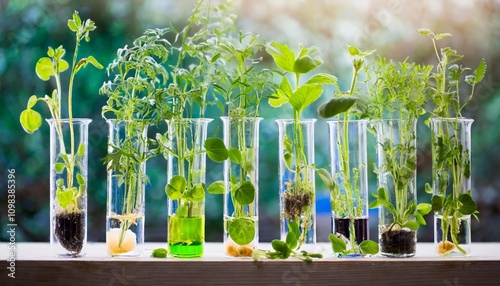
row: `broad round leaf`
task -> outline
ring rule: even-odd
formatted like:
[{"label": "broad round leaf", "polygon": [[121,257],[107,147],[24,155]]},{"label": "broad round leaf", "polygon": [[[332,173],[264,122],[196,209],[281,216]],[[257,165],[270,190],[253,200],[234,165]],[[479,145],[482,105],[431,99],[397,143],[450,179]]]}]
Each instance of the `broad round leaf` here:
[{"label": "broad round leaf", "polygon": [[41,79],[45,81],[49,80],[50,76],[54,75],[53,74],[52,63],[51,59],[47,57],[42,57],[44,58],[39,59],[37,63],[35,68],[37,76]]},{"label": "broad round leaf", "polygon": [[20,118],[20,122],[23,128],[27,133],[31,134],[38,130],[42,123],[42,118],[40,114],[34,110],[30,109],[26,109],[21,113]]},{"label": "broad round leaf", "polygon": [[234,197],[236,201],[237,202],[242,206],[248,205],[249,204],[253,202],[255,198],[255,189],[253,184],[249,181],[244,181],[239,188],[234,191]]},{"label": "broad round leaf", "polygon": [[34,107],[38,100],[37,96],[36,95],[32,95],[29,99],[27,105],[27,109],[30,109]]},{"label": "broad round leaf", "polygon": [[209,158],[215,162],[222,162],[228,158],[228,154],[229,152],[225,146],[223,141],[221,139],[217,138],[209,138],[205,141],[204,146],[206,151]]},{"label": "broad round leaf", "polygon": [[155,258],[166,258],[168,253],[168,251],[164,248],[158,248],[153,250],[151,256]]},{"label": "broad round leaf", "polygon": [[276,240],[276,239],[271,242],[271,243],[274,250],[279,253],[279,257],[282,259],[285,259],[289,257],[291,253],[291,249],[286,245],[286,243],[280,240]]},{"label": "broad round leaf", "polygon": [[205,196],[205,191],[204,184],[198,184],[193,187],[190,193],[190,200],[198,202],[204,200]]},{"label": "broad round leaf", "polygon": [[431,200],[432,206],[432,210],[436,212],[441,210],[443,207],[444,198],[440,196],[436,195],[434,195]]},{"label": "broad round leaf", "polygon": [[418,222],[414,221],[408,221],[402,225],[404,226],[402,227],[406,227],[410,229],[410,230],[417,231],[420,226]]},{"label": "broad round leaf", "polygon": [[329,234],[329,239],[331,242],[333,251],[337,253],[341,253],[345,251],[346,249],[346,243],[340,238],[333,234]]},{"label": "broad round leaf", "polygon": [[355,98],[342,96],[343,97],[336,97],[332,98],[327,102],[322,104],[317,110],[319,116],[323,118],[329,118],[341,113],[342,113],[348,110],[355,104],[356,100]]},{"label": "broad round leaf", "polygon": [[68,62],[62,59],[61,58],[58,62],[58,70],[59,72],[63,72],[69,68],[69,66]]},{"label": "broad round leaf", "polygon": [[59,174],[63,173],[63,172],[65,168],[65,167],[64,163],[61,163],[59,162],[54,164],[54,170],[55,170],[57,174]]},{"label": "broad round leaf", "polygon": [[289,247],[291,249],[295,249],[297,246],[297,238],[294,233],[290,232],[288,232],[286,238],[286,243]]},{"label": "broad round leaf", "polygon": [[362,244],[359,245],[360,251],[364,254],[376,255],[379,251],[379,244],[371,240],[366,240],[360,243]]},{"label": "broad round leaf", "polygon": [[255,223],[253,220],[245,218],[237,218],[232,221],[229,225],[228,231],[231,238],[234,242],[240,245],[244,245],[248,244],[252,242],[255,236]]},{"label": "broad round leaf", "polygon": [[179,175],[175,175],[177,176],[172,177],[165,189],[165,191],[167,195],[171,200],[175,200],[181,197],[185,190],[187,184],[185,178]]},{"label": "broad round leaf", "polygon": [[224,181],[215,181],[217,182],[213,182],[208,188],[208,192],[211,194],[224,194],[225,188],[225,186]]},{"label": "broad round leaf", "polygon": [[472,214],[476,211],[477,207],[477,205],[475,201],[473,199],[470,194],[467,193],[465,194],[460,195],[459,200],[462,204],[461,208],[460,206],[460,211],[463,215],[467,215]]},{"label": "broad round leaf", "polygon": [[241,165],[242,159],[241,151],[239,149],[232,147],[229,150],[229,156],[230,160],[234,163],[239,164]]}]

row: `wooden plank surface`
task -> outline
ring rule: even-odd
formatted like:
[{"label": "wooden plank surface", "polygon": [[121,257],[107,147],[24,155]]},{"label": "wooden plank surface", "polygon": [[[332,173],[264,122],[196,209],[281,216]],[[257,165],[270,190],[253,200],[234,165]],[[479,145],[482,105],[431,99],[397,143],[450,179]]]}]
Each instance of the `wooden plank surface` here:
[{"label": "wooden plank surface", "polygon": [[[1,261],[0,285],[228,285],[443,285],[447,286],[470,285],[500,285],[500,243],[474,243],[470,257],[451,257],[443,258],[433,254],[433,244],[420,242],[417,246],[417,254],[414,258],[400,259],[385,258],[378,256],[360,259],[341,259],[333,257],[328,244],[318,244],[315,249],[326,256],[322,259],[309,264],[294,259],[255,262],[250,259],[240,259],[223,256],[221,243],[207,243],[204,257],[196,259],[156,259],[150,257],[151,251],[159,247],[165,247],[165,243],[146,243],[145,257],[135,258],[112,258],[107,256],[104,243],[89,243],[86,257],[70,259],[63,259],[50,256],[48,243],[16,243],[15,279],[8,277],[8,245],[0,242],[0,257]],[[270,249],[270,244],[261,244],[259,248]]]}]

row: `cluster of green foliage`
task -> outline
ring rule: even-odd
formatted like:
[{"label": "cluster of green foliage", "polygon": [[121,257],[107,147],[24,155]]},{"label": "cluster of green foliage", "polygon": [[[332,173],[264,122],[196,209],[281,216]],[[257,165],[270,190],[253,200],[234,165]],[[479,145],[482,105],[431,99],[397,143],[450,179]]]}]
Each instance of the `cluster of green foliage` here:
[{"label": "cluster of green foliage", "polygon": [[[455,63],[464,58],[457,51],[449,47],[442,48],[438,51],[436,41],[452,35],[448,33],[436,34],[428,29],[419,29],[419,34],[431,37],[435,53],[439,62],[431,77],[434,84],[431,88],[430,93],[434,108],[431,112],[432,118],[436,120],[444,120],[443,124],[437,124],[432,134],[433,166],[433,190],[428,183],[426,189],[432,196],[432,209],[437,214],[442,216],[441,226],[442,236],[438,253],[446,254],[454,250],[453,246],[449,248],[446,245],[449,235],[455,248],[462,253],[466,254],[465,250],[459,246],[460,243],[458,237],[460,230],[460,224],[463,216],[472,215],[477,218],[477,205],[471,195],[471,190],[465,184],[470,178],[470,150],[464,144],[459,133],[461,114],[462,110],[471,102],[474,94],[475,87],[484,77],[486,69],[486,64],[483,58],[472,74],[464,75],[471,68],[463,67]],[[461,99],[463,82],[470,86],[470,91],[465,100]],[[451,190],[447,189],[451,179]]]},{"label": "cluster of green foliage", "polygon": [[[43,57],[38,60],[35,69],[37,76],[44,81],[48,81],[53,76],[56,81],[56,89],[54,89],[51,96],[38,97],[34,94],[28,99],[27,108],[20,114],[20,122],[23,128],[27,133],[31,134],[38,130],[42,123],[42,115],[33,109],[37,102],[42,101],[46,103],[52,116],[60,148],[60,152],[57,156],[56,162],[53,167],[57,174],[63,174],[66,170],[66,180],[59,178],[56,182],[56,199],[62,209],[70,213],[81,211],[80,208],[79,198],[83,196],[87,188],[87,184],[84,177],[80,174],[83,163],[83,157],[85,153],[85,147],[83,142],[76,148],[73,121],[73,86],[75,75],[83,68],[90,64],[102,70],[102,66],[92,55],[85,58],[78,59],[78,53],[80,42],[85,39],[86,43],[90,41],[89,33],[97,28],[92,20],[82,21],[78,14],[75,10],[71,19],[68,20],[68,26],[71,31],[75,33],[76,43],[72,61],[69,83],[67,94],[68,116],[68,120],[70,131],[70,144],[68,152],[63,135],[62,100],[61,98],[63,93],[60,74],[70,67],[68,62],[63,59],[66,52],[62,46],[55,48],[49,47],[47,53],[47,57]],[[76,177],[76,183],[73,181]]]},{"label": "cluster of green foliage", "polygon": [[[390,200],[386,186],[380,186],[376,194],[372,194],[376,199],[370,204],[370,209],[381,206],[392,215],[392,221],[386,231],[408,228],[414,231],[418,230],[419,226],[426,224],[423,216],[432,210],[430,204],[418,204],[414,198],[407,196],[417,191],[409,189],[415,179],[417,162],[415,125],[418,118],[426,112],[423,106],[426,100],[427,83],[432,67],[408,62],[408,60],[397,62],[380,58],[373,68],[374,82],[370,87],[370,107],[367,112],[369,117],[378,120],[378,126],[371,129],[374,133],[378,132],[384,135],[379,136],[382,141],[378,142],[379,150],[385,156],[382,164],[378,166],[377,172],[378,176],[389,176],[394,188],[395,194],[394,200]],[[393,130],[396,126],[399,130],[399,134],[393,134]],[[387,130],[381,125],[386,125]]]}]

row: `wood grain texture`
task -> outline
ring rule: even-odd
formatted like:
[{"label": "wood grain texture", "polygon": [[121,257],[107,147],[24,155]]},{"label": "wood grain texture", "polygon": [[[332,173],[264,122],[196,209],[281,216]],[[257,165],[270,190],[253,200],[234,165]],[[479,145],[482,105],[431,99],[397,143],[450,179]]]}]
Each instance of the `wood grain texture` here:
[{"label": "wood grain texture", "polygon": [[[17,244],[16,279],[8,278],[6,270],[7,244],[1,243],[0,248],[2,266],[0,285],[190,285],[414,285],[442,285],[446,286],[465,285],[500,285],[500,243],[483,243],[473,244],[473,253],[467,257],[443,258],[432,254],[433,244],[418,243],[416,257],[404,259],[393,259],[381,257],[375,257],[359,259],[340,259],[332,257],[327,244],[319,244],[316,248],[324,253],[325,258],[308,264],[297,260],[280,260],[255,262],[250,259],[238,259],[226,257],[222,254],[222,243],[207,243],[205,257],[198,259],[157,259],[149,257],[152,249],[166,246],[160,243],[146,243],[145,257],[129,259],[107,257],[104,243],[93,243],[88,245],[87,255],[81,258],[71,259],[62,259],[49,256],[49,243],[21,243]],[[267,249],[270,245],[264,244],[259,247]]]}]

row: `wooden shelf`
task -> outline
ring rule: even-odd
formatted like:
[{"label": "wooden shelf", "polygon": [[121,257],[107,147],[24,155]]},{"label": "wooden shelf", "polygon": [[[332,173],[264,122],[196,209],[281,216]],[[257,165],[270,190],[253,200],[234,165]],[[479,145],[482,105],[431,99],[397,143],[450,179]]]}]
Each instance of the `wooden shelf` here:
[{"label": "wooden shelf", "polygon": [[[500,243],[476,243],[472,245],[472,251],[469,257],[439,257],[433,253],[433,243],[418,243],[417,254],[414,258],[399,259],[387,258],[378,256],[359,259],[340,259],[332,256],[329,244],[319,243],[314,250],[324,253],[325,257],[312,263],[306,263],[294,259],[253,262],[253,260],[224,257],[222,243],[207,243],[204,257],[196,259],[158,259],[149,257],[154,248],[167,246],[163,243],[147,243],[144,257],[130,259],[107,257],[104,243],[89,243],[86,256],[80,258],[66,259],[51,257],[48,243],[17,243],[16,279],[8,278],[6,269],[8,252],[8,243],[0,243],[0,259],[2,260],[0,285],[182,285],[362,285],[500,285]],[[263,249],[270,249],[270,244],[266,243],[259,245]]]}]

